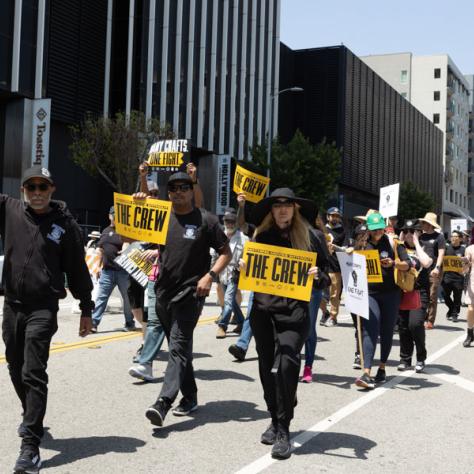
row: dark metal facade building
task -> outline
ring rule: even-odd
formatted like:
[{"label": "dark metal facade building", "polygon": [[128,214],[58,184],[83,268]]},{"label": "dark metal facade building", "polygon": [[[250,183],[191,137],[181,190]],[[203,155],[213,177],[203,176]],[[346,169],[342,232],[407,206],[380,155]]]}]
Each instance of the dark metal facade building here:
[{"label": "dark metal facade building", "polygon": [[347,215],[357,214],[365,208],[377,206],[379,188],[393,183],[411,181],[433,195],[440,210],[442,197],[442,132],[358,58],[344,46],[293,51],[282,44],[280,88],[299,86],[305,90],[302,94],[280,98],[279,125],[283,141],[289,141],[298,127],[315,144],[325,138],[343,148],[343,156],[339,191]]}]

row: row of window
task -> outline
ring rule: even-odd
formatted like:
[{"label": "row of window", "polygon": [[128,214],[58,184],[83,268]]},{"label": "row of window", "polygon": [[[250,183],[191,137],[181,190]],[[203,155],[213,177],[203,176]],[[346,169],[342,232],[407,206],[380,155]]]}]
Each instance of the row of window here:
[{"label": "row of window", "polygon": [[[466,195],[453,191],[453,189],[446,189],[446,200],[448,200],[452,203],[456,205],[463,206],[461,207],[467,208],[467,199]],[[449,200],[448,198],[449,195]]]}]

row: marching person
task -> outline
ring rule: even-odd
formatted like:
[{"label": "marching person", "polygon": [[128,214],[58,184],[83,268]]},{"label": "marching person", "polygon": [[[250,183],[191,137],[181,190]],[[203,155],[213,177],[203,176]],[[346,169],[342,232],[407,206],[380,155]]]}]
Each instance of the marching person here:
[{"label": "marching person", "polygon": [[[165,418],[180,390],[183,396],[177,407],[173,408],[173,414],[177,416],[187,415],[197,409],[197,390],[192,362],[193,333],[203,306],[205,297],[208,296],[213,281],[231,260],[231,254],[228,239],[222,230],[216,216],[206,211],[193,207],[193,179],[187,174],[179,171],[168,178],[168,196],[173,206],[165,245],[160,245],[159,258],[159,272],[155,287],[156,295],[156,311],[168,339],[169,357],[162,387],[157,400],[146,412],[147,417],[155,426],[162,426]],[[210,269],[210,248],[215,249],[219,255],[214,265]]]},{"label": "marching person", "polygon": [[[463,343],[463,346],[467,348],[474,342],[474,272],[472,268],[474,261],[474,243],[471,244],[466,248],[465,255],[462,259],[464,266],[463,270],[467,275],[467,280],[466,303],[468,304],[467,317],[467,333],[466,338]],[[474,240],[474,227],[473,230],[473,238],[471,242]]]},{"label": "marching person", "polygon": [[[385,221],[381,214],[373,213],[367,217],[368,238],[365,250],[378,250],[382,273],[382,283],[368,283],[369,303],[369,319],[362,318],[362,345],[364,365],[363,375],[356,379],[355,384],[360,387],[370,389],[375,388],[375,383],[384,383],[386,379],[385,366],[392,347],[394,328],[397,320],[401,294],[400,288],[396,285],[394,277],[394,269],[397,268],[400,272],[409,270],[410,265],[407,253],[403,245],[394,242],[385,232]],[[375,379],[370,376],[377,342],[380,336],[380,363]],[[398,258],[395,258],[395,244]]]},{"label": "marching person", "polygon": [[[271,423],[261,437],[261,443],[273,445],[271,456],[277,459],[285,459],[291,456],[291,448],[289,436],[289,428],[294,412],[300,364],[300,352],[309,334],[308,303],[294,299],[255,292],[250,317],[250,323],[255,339],[259,362],[259,371],[265,399],[271,418]],[[317,214],[316,205],[311,201],[296,197],[293,191],[287,188],[280,188],[272,192],[270,196],[259,202],[253,210],[252,219],[257,228],[253,238],[256,242],[276,246],[311,251],[315,250],[314,237],[307,222],[301,215],[305,216],[309,222],[313,222]],[[318,267],[311,267],[308,273],[317,281],[320,275]],[[242,259],[241,264],[243,270],[247,265]]]},{"label": "marching person", "polygon": [[398,368],[399,371],[404,371],[411,367],[412,358],[415,346],[416,348],[416,360],[415,371],[418,373],[424,371],[427,354],[425,339],[425,330],[424,323],[426,311],[429,303],[430,294],[429,271],[433,261],[422,248],[419,241],[419,233],[415,220],[407,219],[404,225],[401,234],[401,239],[405,246],[412,267],[419,271],[415,284],[415,289],[418,293],[420,298],[419,307],[411,309],[400,309],[399,314],[400,361]]},{"label": "marching person", "polygon": [[44,433],[43,422],[46,410],[48,376],[46,372],[51,340],[57,329],[58,300],[66,297],[63,272],[67,275],[68,286],[73,296],[80,301],[81,314],[79,326],[79,336],[84,337],[90,333],[93,304],[91,299],[92,283],[85,261],[84,248],[80,229],[63,202],[50,200],[56,188],[50,172],[39,165],[26,170],[22,178],[20,191],[23,201],[0,194],[0,233],[5,247],[5,263],[3,275],[5,290],[2,331],[10,377],[23,408],[23,419],[17,432],[22,438],[20,454],[14,468],[14,472],[37,473],[41,465],[39,446]]},{"label": "marching person", "polygon": [[421,245],[429,257],[433,259],[430,275],[430,302],[425,317],[426,320],[425,325],[425,329],[433,329],[436,317],[438,292],[438,288],[442,279],[442,264],[446,248],[446,244],[444,236],[438,223],[436,214],[429,212],[424,217],[419,219],[421,226],[423,232],[419,239]]},{"label": "marching person", "polygon": [[[444,294],[444,298],[445,302],[448,307],[447,319],[457,322],[461,307],[462,294],[464,286],[464,276],[462,272],[448,271],[443,271],[442,287]],[[462,244],[462,233],[456,230],[452,232],[450,242],[446,247],[445,256],[449,256],[464,257],[466,248]]]}]

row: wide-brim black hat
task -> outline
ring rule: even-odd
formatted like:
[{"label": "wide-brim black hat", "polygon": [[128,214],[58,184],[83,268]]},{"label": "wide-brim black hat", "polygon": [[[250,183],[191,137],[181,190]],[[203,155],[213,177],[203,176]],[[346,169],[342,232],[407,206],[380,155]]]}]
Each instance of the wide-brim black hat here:
[{"label": "wide-brim black hat", "polygon": [[250,223],[259,226],[267,215],[271,210],[273,204],[279,199],[286,199],[299,205],[300,206],[299,213],[313,226],[318,213],[318,207],[313,201],[295,196],[295,194],[290,188],[278,188],[271,193],[269,197],[265,198],[256,204],[253,209],[250,218]]}]

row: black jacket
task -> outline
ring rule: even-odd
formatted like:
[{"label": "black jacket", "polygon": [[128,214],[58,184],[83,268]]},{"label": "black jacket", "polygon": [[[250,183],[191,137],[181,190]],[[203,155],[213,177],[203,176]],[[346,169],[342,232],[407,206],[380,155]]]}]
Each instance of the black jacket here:
[{"label": "black jacket", "polygon": [[[328,232],[333,238],[332,243],[337,246],[342,247],[346,242],[346,233],[342,224],[339,224],[333,227],[326,223],[326,228]],[[330,272],[337,273],[341,272],[340,266],[337,257],[336,252],[329,255]]]},{"label": "black jacket", "polygon": [[0,195],[0,231],[3,241],[5,255],[3,273],[3,281],[6,299],[11,302],[34,305],[43,304],[50,306],[57,305],[58,300],[67,297],[64,285],[64,274],[66,274],[69,288],[73,296],[80,301],[80,306],[84,316],[89,316],[94,306],[91,300],[92,282],[85,261],[83,244],[79,227],[63,203],[56,201],[51,202],[52,211],[43,215],[36,214],[21,201],[5,195]]}]

